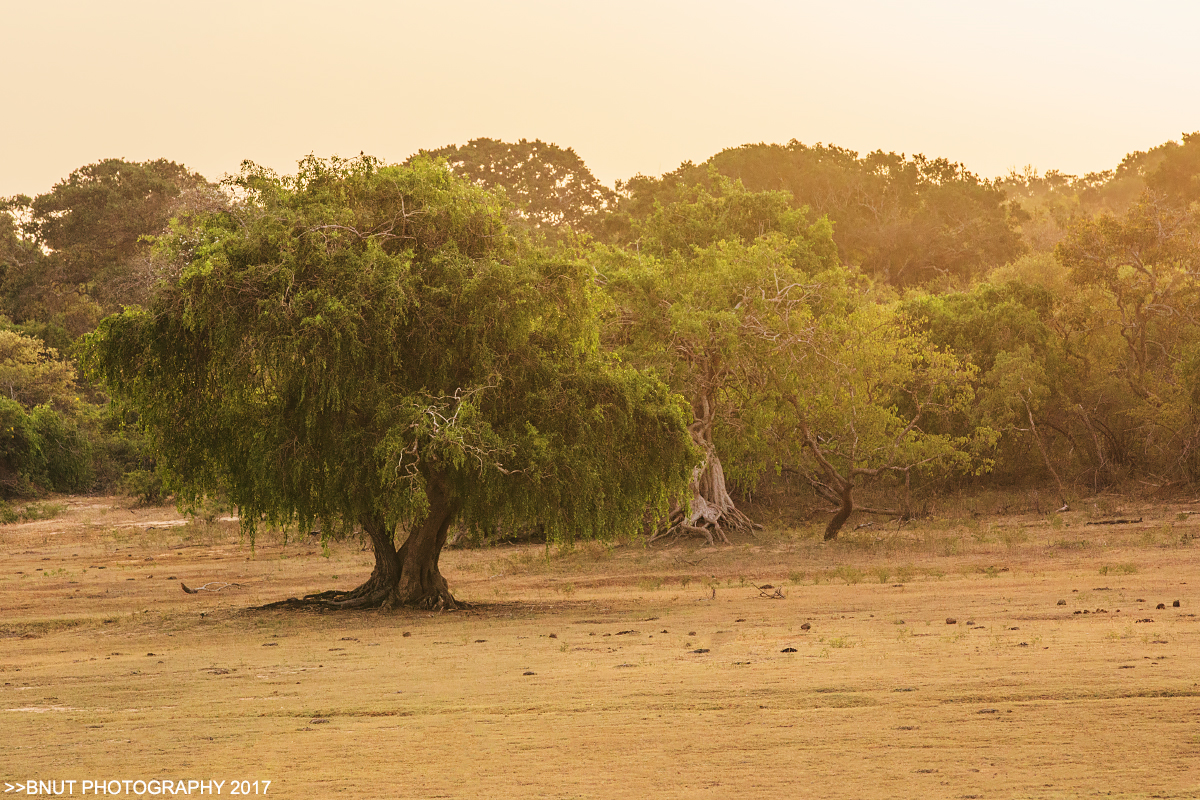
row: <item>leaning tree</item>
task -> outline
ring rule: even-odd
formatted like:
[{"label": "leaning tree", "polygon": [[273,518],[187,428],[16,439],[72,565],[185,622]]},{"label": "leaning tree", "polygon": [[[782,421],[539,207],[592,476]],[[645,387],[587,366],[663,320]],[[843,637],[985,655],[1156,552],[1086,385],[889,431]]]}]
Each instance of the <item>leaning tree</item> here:
[{"label": "leaning tree", "polygon": [[637,249],[595,245],[587,256],[612,303],[605,328],[607,341],[629,362],[651,368],[691,402],[694,419],[688,430],[704,458],[693,474],[686,503],[677,502],[660,533],[694,532],[727,541],[724,529],[748,530],[756,525],[737,507],[726,478],[751,485],[769,465],[779,460],[770,440],[779,400],[765,378],[772,364],[780,359],[780,350],[805,337],[816,313],[820,313],[822,286],[847,282],[851,275],[839,267],[828,221],[809,222],[805,213],[790,208],[788,195],[778,192],[749,193],[740,184],[715,176],[712,188],[684,187],[671,203],[657,205],[631,226],[639,238]]},{"label": "leaning tree", "polygon": [[[86,362],[119,399],[140,415],[183,498],[220,490],[239,507],[241,524],[251,538],[259,525],[320,524],[327,537],[361,530],[372,542],[376,564],[368,580],[352,591],[309,596],[340,607],[407,605],[442,609],[456,604],[437,565],[451,523],[484,526],[536,519],[552,537],[599,536],[639,527],[645,513],[681,490],[697,457],[688,439],[686,407],[659,380],[616,363],[600,349],[590,276],[579,266],[552,258],[508,229],[505,202],[426,158],[391,167],[369,157],[325,161],[309,157],[293,177],[280,177],[249,162],[229,183],[239,202],[226,210],[190,217],[157,243],[163,258],[175,266],[145,307],[107,318],[86,344]],[[409,531],[398,547],[394,531],[403,524]]]},{"label": "leaning tree", "polygon": [[803,340],[788,341],[771,367],[771,383],[791,413],[779,416],[778,429],[791,447],[794,461],[816,490],[839,507],[825,528],[824,541],[834,540],[855,508],[854,490],[864,483],[891,477],[902,478],[907,493],[913,472],[945,477],[956,472],[981,472],[991,466],[984,454],[995,444],[996,432],[981,424],[968,435],[946,434],[947,418],[965,411],[974,401],[973,383],[977,374],[975,366],[948,351],[934,346],[890,305],[865,301],[847,313],[821,315]]}]

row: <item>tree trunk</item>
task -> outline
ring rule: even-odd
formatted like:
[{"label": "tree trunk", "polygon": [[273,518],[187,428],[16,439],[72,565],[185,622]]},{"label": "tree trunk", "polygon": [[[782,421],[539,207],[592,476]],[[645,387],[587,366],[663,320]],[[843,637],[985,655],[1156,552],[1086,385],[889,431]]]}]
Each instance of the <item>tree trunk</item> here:
[{"label": "tree trunk", "polygon": [[1064,509],[1069,509],[1065,487],[1051,461],[1044,443],[1035,423],[1030,404],[1023,394],[1021,397],[1022,401],[1026,408],[1031,432],[1042,456],[1046,467],[1054,479],[1058,488],[1061,502]]},{"label": "tree trunk", "polygon": [[380,516],[371,515],[360,518],[360,525],[371,540],[376,565],[367,581],[350,592],[332,591],[306,596],[303,601],[287,601],[287,605],[298,602],[316,603],[333,608],[362,608],[407,606],[435,610],[454,609],[458,606],[437,566],[441,551],[445,545],[449,528],[454,518],[454,508],[443,476],[430,476],[427,482],[428,514],[415,523],[403,545],[398,550],[394,544],[393,531]]},{"label": "tree trunk", "polygon": [[695,469],[689,486],[692,496],[686,511],[681,505],[674,508],[668,518],[667,525],[658,533],[651,537],[651,541],[674,533],[685,532],[697,533],[704,536],[709,544],[715,544],[714,534],[723,542],[728,543],[725,527],[735,530],[750,530],[759,526],[738,509],[727,489],[722,465],[713,445],[706,434],[709,427],[702,421],[697,421],[689,430],[693,440],[705,453],[705,460]]},{"label": "tree trunk", "polygon": [[362,608],[379,606],[387,597],[398,580],[400,573],[400,562],[393,542],[392,533],[382,518],[376,515],[365,515],[358,520],[363,530],[370,537],[375,558],[375,566],[367,581],[351,591],[334,590],[305,596],[303,602],[313,602],[336,608]]},{"label": "tree trunk", "polygon": [[400,574],[385,603],[385,607],[404,606],[441,610],[457,608],[457,604],[438,568],[440,554],[446,542],[449,529],[454,517],[454,510],[443,476],[430,476],[427,482],[428,513],[424,519],[414,524],[406,540],[397,552]]},{"label": "tree trunk", "polygon": [[824,541],[830,541],[835,540],[840,530],[853,511],[853,502],[852,497],[853,483],[849,481],[844,481],[841,486],[840,492],[841,508],[829,522],[824,533]]}]

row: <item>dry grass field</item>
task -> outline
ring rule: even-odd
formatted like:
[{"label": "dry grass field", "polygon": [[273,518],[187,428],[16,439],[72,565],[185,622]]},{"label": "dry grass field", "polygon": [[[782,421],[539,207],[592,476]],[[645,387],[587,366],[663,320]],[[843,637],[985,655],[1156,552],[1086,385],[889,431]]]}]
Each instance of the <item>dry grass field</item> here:
[{"label": "dry grass field", "polygon": [[[372,558],[359,545],[261,539],[254,551],[239,542],[235,524],[186,522],[172,509],[129,509],[120,498],[66,498],[57,517],[0,528],[0,781],[29,788],[25,781],[109,781],[212,780],[278,798],[1032,798],[1200,796],[1200,517],[1200,503],[1089,499],[1063,515],[962,513],[853,530],[833,545],[819,543],[819,526],[777,527],[725,547],[581,544],[570,551],[531,545],[445,552],[442,569],[467,609],[453,613],[264,611],[252,607],[303,593],[355,585],[368,574]],[[227,588],[185,595],[179,583],[192,587]],[[1097,526],[1118,517],[1141,522]]]}]

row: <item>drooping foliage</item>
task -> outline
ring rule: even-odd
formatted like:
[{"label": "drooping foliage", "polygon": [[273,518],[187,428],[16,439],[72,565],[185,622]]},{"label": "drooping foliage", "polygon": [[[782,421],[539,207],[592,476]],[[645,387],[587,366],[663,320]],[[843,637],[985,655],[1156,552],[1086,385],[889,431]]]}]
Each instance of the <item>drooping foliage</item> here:
[{"label": "drooping foliage", "polygon": [[[639,527],[645,509],[660,506],[684,479],[695,457],[685,434],[686,412],[661,382],[614,362],[600,352],[592,290],[582,266],[555,259],[508,231],[508,208],[500,196],[476,187],[425,158],[400,168],[365,156],[351,161],[306,159],[295,176],[281,177],[248,162],[231,184],[245,199],[231,209],[192,218],[159,241],[161,255],[177,267],[146,307],[108,318],[87,342],[88,364],[113,392],[140,415],[181,493],[224,492],[240,509],[244,527],[321,519],[330,531],[361,524],[373,539],[379,573],[409,568],[402,547],[399,565],[381,564],[396,523],[413,522],[412,540],[436,511],[432,572],[450,519],[477,526],[536,519],[552,537],[602,536]],[[398,602],[446,601],[449,594],[426,581]]]}]

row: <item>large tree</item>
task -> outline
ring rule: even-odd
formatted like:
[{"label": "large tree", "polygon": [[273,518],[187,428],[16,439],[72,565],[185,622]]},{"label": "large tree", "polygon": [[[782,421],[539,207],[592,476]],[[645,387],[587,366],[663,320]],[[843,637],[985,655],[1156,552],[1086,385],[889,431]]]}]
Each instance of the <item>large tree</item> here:
[{"label": "large tree", "polygon": [[23,234],[38,245],[40,258],[12,258],[3,281],[5,310],[16,322],[43,322],[60,327],[72,338],[92,329],[104,313],[117,310],[124,304],[142,302],[157,278],[149,258],[148,236],[163,233],[170,218],[187,209],[219,207],[225,200],[203,177],[174,162],[163,159],[145,162],[108,159],[78,168],[47,192],[32,199],[23,197],[9,199],[8,206],[21,217]]},{"label": "large tree", "polygon": [[[686,407],[660,381],[616,363],[600,350],[590,277],[580,266],[557,260],[510,232],[504,200],[421,158],[399,168],[363,156],[353,161],[306,159],[295,177],[280,177],[249,162],[231,183],[243,201],[229,210],[197,216],[160,241],[161,254],[177,266],[146,307],[109,317],[87,343],[87,363],[150,429],[176,486],[186,495],[221,490],[239,506],[242,524],[251,536],[258,525],[321,522],[327,534],[363,530],[374,547],[375,570],[359,588],[318,598],[344,607],[401,604],[440,608],[456,603],[437,565],[451,522],[483,526],[536,519],[552,537],[589,536],[638,529],[645,513],[682,489],[697,456],[688,439]],[[393,532],[403,522],[410,528],[398,548]]]},{"label": "large tree", "polygon": [[1017,227],[1022,214],[1007,203],[1004,189],[945,159],[877,151],[861,157],[856,152],[834,146],[808,146],[794,140],[785,145],[754,144],[723,150],[699,166],[688,162],[659,179],[638,176],[617,186],[623,197],[609,232],[617,236],[626,232],[619,217],[635,220],[652,213],[656,203],[665,204],[695,184],[710,184],[715,174],[738,180],[750,191],[787,191],[794,205],[828,216],[834,223],[834,237],[843,263],[860,266],[865,273],[898,286],[934,282],[966,283],[989,267],[1006,262],[1024,250]]},{"label": "large tree", "polygon": [[443,159],[454,173],[488,189],[501,189],[515,208],[515,216],[529,227],[544,233],[566,228],[582,231],[591,228],[616,199],[613,191],[599,182],[574,150],[538,140],[511,143],[488,138],[478,138],[461,145],[450,145],[430,151],[421,151],[415,158]]},{"label": "large tree", "polygon": [[588,257],[614,304],[606,328],[608,339],[630,363],[652,368],[691,402],[694,421],[688,430],[705,458],[694,474],[687,503],[676,504],[665,532],[691,531],[726,540],[724,529],[749,529],[754,524],[737,506],[728,486],[727,475],[748,488],[776,458],[769,441],[777,401],[766,389],[766,375],[782,349],[805,335],[824,290],[852,279],[839,267],[828,220],[809,221],[805,212],[791,208],[784,192],[748,192],[740,183],[716,176],[709,187],[695,185],[669,203],[660,203],[632,225],[637,249],[596,245]]}]

